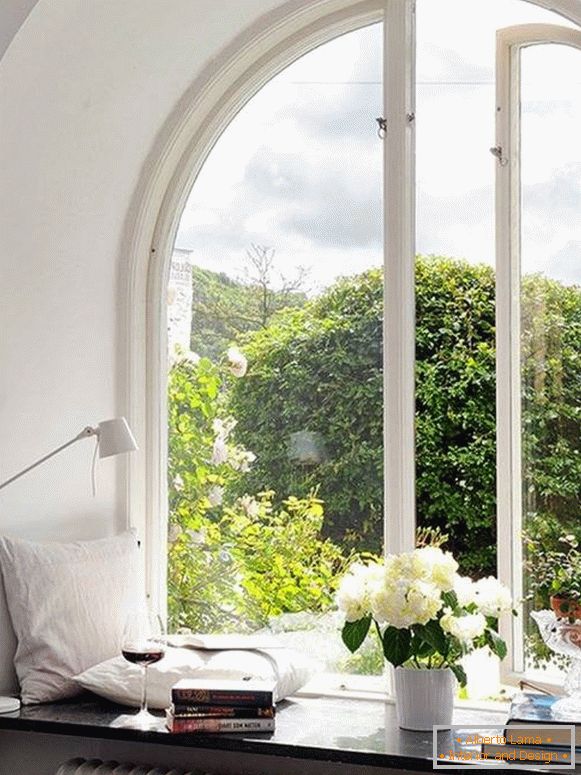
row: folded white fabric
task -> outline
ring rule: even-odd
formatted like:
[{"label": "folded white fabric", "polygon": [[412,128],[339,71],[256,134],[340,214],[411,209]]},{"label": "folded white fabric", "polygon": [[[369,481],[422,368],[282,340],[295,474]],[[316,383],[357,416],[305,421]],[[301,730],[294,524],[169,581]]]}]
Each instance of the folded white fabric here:
[{"label": "folded white fabric", "polygon": [[[283,648],[255,651],[240,650],[212,651],[170,647],[161,661],[147,668],[148,676],[148,699],[150,707],[157,709],[166,709],[171,702],[171,687],[182,678],[222,679],[239,680],[248,676],[253,678],[276,681],[276,701],[280,700],[294,693],[310,679],[318,667],[317,663],[295,651]],[[119,656],[91,667],[75,678],[80,686],[116,703],[137,707],[141,703],[142,669],[127,662],[123,657]]]},{"label": "folded white fabric", "polygon": [[17,639],[15,666],[21,689],[21,701],[27,704],[53,701],[76,695],[81,689],[72,677],[90,666],[119,653],[124,625],[128,610],[137,603],[137,588],[136,579],[138,548],[135,534],[128,532],[118,536],[91,541],[68,543],[39,543],[0,537],[0,561],[9,612]]}]

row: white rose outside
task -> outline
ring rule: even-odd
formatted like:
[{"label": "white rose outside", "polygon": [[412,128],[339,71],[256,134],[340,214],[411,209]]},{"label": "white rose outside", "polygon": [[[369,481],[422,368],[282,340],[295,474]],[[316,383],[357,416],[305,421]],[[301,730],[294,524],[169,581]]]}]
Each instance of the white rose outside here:
[{"label": "white rose outside", "polygon": [[341,638],[352,653],[360,647],[371,629],[380,638],[385,659],[396,668],[410,668],[416,671],[451,671],[462,686],[466,685],[466,676],[461,663],[462,657],[476,649],[486,646],[502,660],[506,655],[506,645],[496,631],[499,615],[513,610],[510,591],[494,577],[474,581],[458,574],[458,565],[452,554],[434,546],[424,546],[411,552],[388,556],[384,561],[366,564],[358,563],[351,566],[341,582],[336,597],[338,608],[346,616]]}]

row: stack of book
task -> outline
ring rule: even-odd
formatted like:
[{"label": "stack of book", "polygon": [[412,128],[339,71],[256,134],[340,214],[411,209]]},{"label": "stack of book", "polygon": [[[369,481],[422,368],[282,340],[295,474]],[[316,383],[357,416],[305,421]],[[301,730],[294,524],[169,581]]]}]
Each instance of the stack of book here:
[{"label": "stack of book", "polygon": [[172,687],[172,703],[166,712],[166,726],[171,733],[192,733],[273,732],[275,727],[275,683],[271,681],[249,680],[233,681],[221,680],[183,679]]},{"label": "stack of book", "polygon": [[498,735],[496,740],[482,744],[482,750],[492,761],[496,758],[512,761],[560,764],[562,766],[570,762],[570,730],[564,727],[574,727],[573,739],[575,762],[581,762],[581,717],[568,719],[555,718],[552,711],[553,703],[564,698],[551,695],[532,693],[519,694],[513,701],[503,735]]}]

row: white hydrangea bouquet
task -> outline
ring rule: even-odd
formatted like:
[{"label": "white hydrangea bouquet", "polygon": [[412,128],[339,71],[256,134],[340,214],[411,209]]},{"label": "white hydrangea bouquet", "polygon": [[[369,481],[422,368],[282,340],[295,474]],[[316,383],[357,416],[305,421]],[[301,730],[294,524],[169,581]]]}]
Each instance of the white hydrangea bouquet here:
[{"label": "white hydrangea bouquet", "polygon": [[389,556],[382,562],[353,564],[341,581],[337,594],[337,603],[346,620],[342,632],[343,641],[352,654],[360,647],[371,629],[379,636],[385,659],[395,667],[434,669],[450,668],[461,686],[466,684],[466,676],[460,661],[464,655],[477,648],[487,646],[501,659],[506,656],[506,644],[497,633],[497,622],[500,614],[513,610],[510,591],[492,576],[475,581],[458,574],[458,564],[452,555],[435,546],[423,546],[410,552]]}]

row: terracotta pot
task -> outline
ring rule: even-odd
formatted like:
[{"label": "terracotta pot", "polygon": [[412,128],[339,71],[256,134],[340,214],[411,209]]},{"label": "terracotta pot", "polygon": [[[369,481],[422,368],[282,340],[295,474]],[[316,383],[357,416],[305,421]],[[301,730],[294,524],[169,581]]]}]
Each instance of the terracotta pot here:
[{"label": "terracotta pot", "polygon": [[564,596],[555,595],[550,597],[550,604],[552,609],[558,618],[564,618],[576,620],[581,618],[581,604],[575,600],[571,600]]}]

